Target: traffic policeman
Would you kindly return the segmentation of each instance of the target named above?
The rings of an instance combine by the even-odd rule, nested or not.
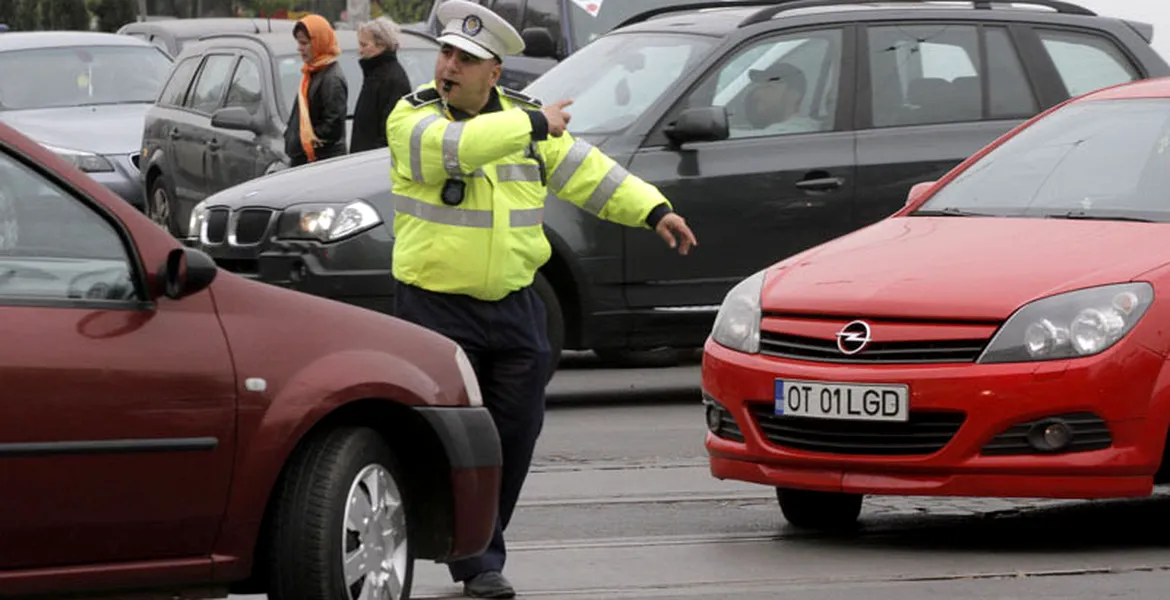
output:
[[[535,274],[552,252],[542,227],[543,208],[548,192],[606,221],[655,231],[683,256],[697,243],[693,233],[658,189],[635,176],[587,142],[566,133],[568,100],[545,106],[537,100],[497,85],[503,58],[523,51],[523,39],[505,20],[477,3],[449,0],[441,4],[436,15],[443,27],[434,78],[398,102],[385,123],[393,163],[391,174],[396,209],[392,270],[397,283],[396,315],[450,337],[465,348],[502,441],[503,465],[496,531],[484,554],[449,564],[452,579],[463,583],[466,596],[508,598],[515,592],[502,573],[505,560],[504,533],[520,494],[543,423],[547,374],[551,364],[544,305],[532,287]]]

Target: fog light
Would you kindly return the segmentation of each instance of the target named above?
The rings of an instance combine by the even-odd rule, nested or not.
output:
[[[1053,452],[1063,450],[1071,443],[1073,435],[1072,429],[1064,421],[1054,420],[1049,420],[1037,423],[1030,430],[1028,434],[1028,442],[1037,450],[1045,452]]]
[[[722,426],[722,408],[715,404],[707,404],[706,409],[706,420],[709,431],[717,435],[720,433]]]

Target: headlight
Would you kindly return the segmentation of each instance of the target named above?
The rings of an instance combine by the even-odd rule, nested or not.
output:
[[[758,353],[759,347],[761,311],[760,298],[765,275],[765,271],[760,271],[743,280],[728,292],[717,314],[711,336],[714,341],[731,349],[751,354]]]
[[[41,144],[46,148],[65,160],[69,162],[82,171],[87,173],[108,172],[114,171],[113,164],[106,158],[97,154],[52,146],[47,144]]]
[[[357,200],[344,205],[338,204],[322,204],[293,206],[286,210],[282,218],[278,237],[284,239],[315,239],[327,242],[336,241],[381,224],[382,220],[377,211],[365,201]]]
[[[205,202],[199,202],[193,208],[189,219],[189,223],[187,233],[187,238],[192,239],[198,239],[207,218],[207,210]]]
[[[1102,286],[1065,293],[1034,301],[1017,310],[999,330],[979,359],[980,363],[1024,362],[1082,357],[1097,354],[1111,347],[1131,331],[1147,310],[1154,298],[1153,288],[1149,284],[1140,282]]]
[[[477,377],[475,373],[472,365],[465,352],[457,344],[456,349],[455,358],[467,392],[470,406],[483,406],[482,396]]]

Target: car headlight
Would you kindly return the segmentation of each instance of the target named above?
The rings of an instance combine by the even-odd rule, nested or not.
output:
[[[728,292],[717,314],[711,336],[716,343],[737,351],[754,354],[759,350],[761,309],[760,297],[766,272],[760,271],[744,279]]]
[[[315,239],[326,242],[336,241],[382,224],[382,218],[372,206],[364,201],[357,200],[346,204],[318,204],[294,206],[287,209],[281,219],[278,236],[282,239]]]
[[[46,144],[41,144],[46,148],[63,159],[69,162],[82,171],[87,173],[110,172],[114,172],[114,166],[109,160],[100,155],[92,153],[53,146]]]
[[[470,406],[483,406],[483,400],[481,391],[476,374],[470,361],[465,352],[456,344],[456,349],[455,358],[467,392]]]
[[[199,238],[201,231],[207,220],[207,210],[205,202],[199,202],[193,208],[189,219],[189,223],[187,233],[187,238],[194,239]]]
[[[978,360],[982,363],[1026,362],[1092,356],[1110,348],[1131,331],[1150,306],[1154,298],[1153,287],[1147,283],[1137,282],[1094,287],[1060,294],[1031,302],[1018,309],[997,332]]]

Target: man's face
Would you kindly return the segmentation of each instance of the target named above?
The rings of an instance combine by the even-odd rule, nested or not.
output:
[[[479,111],[490,90],[498,81],[501,70],[501,64],[493,59],[482,59],[449,45],[443,45],[436,62],[435,75],[435,82],[441,97],[450,105],[463,110]]]
[[[765,93],[761,93],[758,97],[766,99],[765,104],[761,107],[762,111],[770,117],[772,123],[778,123],[788,119],[797,113],[803,98],[803,92],[796,88],[791,88],[785,83],[781,81],[774,81],[764,84]]]

